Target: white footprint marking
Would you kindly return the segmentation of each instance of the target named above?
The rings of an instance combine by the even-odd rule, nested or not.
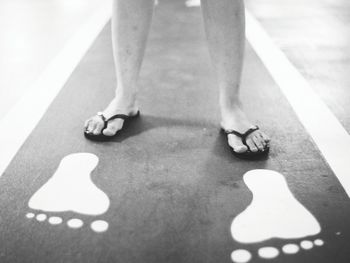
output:
[[[196,7],[201,5],[201,1],[199,0],[187,0],[185,3],[187,7]]]
[[[107,230],[109,225],[108,224],[106,221],[101,220],[97,220],[91,223],[91,229],[92,229],[96,232],[103,232]]]
[[[250,205],[234,219],[231,225],[231,233],[233,238],[240,243],[254,243],[266,241],[272,238],[291,239],[299,239],[319,234],[321,230],[320,225],[315,217],[300,203],[295,198],[289,189],[286,181],[283,175],[277,172],[269,170],[258,169],[247,172],[243,177],[244,181],[253,194],[253,199]],[[261,258],[269,259],[277,257],[280,253],[278,249],[273,247],[264,247],[259,249],[258,254]],[[232,252],[231,257],[234,262],[248,262],[251,257],[241,256],[251,252],[240,249]],[[300,247],[306,250],[311,249],[314,245],[321,246],[324,244],[323,240],[318,239],[313,242],[306,240],[301,241]],[[299,246],[295,244],[286,244],[281,250],[286,254],[294,254],[300,251]],[[241,253],[234,253],[239,250]]]
[[[36,217],[37,221],[42,222],[46,220],[47,216],[44,214],[38,214]]]
[[[98,157],[90,153],[74,153],[63,158],[54,174],[29,200],[28,205],[31,209],[49,212],[64,212],[69,211],[81,214],[95,216],[103,214],[108,210],[110,203],[108,196],[93,183],[91,179],[91,173],[98,164]],[[78,228],[83,226],[83,222],[79,219],[72,219],[67,222],[68,226],[72,228]],[[53,225],[61,224],[63,220],[60,217],[54,216],[49,218],[48,222]],[[35,217],[39,221],[45,221],[48,217],[44,214],[40,214]],[[34,218],[34,213],[27,213],[26,218]],[[104,221],[107,225],[104,231],[108,229],[108,223]]]
[[[233,251],[231,255],[231,258],[233,262],[240,263],[245,263],[249,261],[252,257],[252,255],[248,250],[242,249],[238,249],[234,251]]]
[[[71,228],[78,228],[82,227],[84,223],[83,222],[82,220],[74,218],[75,219],[71,219],[67,221],[67,225]]]
[[[252,257],[251,253],[249,251],[242,249],[238,249],[234,251],[233,251],[231,255],[231,258],[233,262],[240,263],[245,263],[249,261]]]
[[[276,258],[279,254],[279,253],[278,249],[277,249],[273,247],[262,247],[264,248],[260,248],[258,251],[259,256],[266,259],[271,259]]]
[[[244,181],[253,194],[253,199],[250,205],[240,214],[233,220],[231,227],[231,233],[234,239],[242,243],[254,243],[264,241],[273,238],[294,239],[318,234],[321,230],[320,225],[314,216],[300,203],[296,200],[290,191],[283,175],[275,171],[258,169],[247,172],[244,176]]]
[[[309,249],[313,248],[313,244],[314,246],[313,242],[312,242],[308,240],[304,240],[302,241],[301,241],[300,245],[303,249],[307,250],[311,250]]]
[[[324,245],[324,241],[320,239],[318,239],[314,241],[314,244],[317,246],[323,246]]]
[[[50,224],[55,225],[61,224],[63,221],[63,219],[59,217],[53,216],[54,217],[50,217],[48,221]]]
[[[295,254],[299,252],[299,250],[300,250],[298,245],[294,244],[287,244],[283,246],[282,251],[286,254]]]
[[[34,218],[35,216],[35,214],[33,213],[27,213],[26,216],[28,219]]]

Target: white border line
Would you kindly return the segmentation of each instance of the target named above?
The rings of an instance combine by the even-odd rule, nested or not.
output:
[[[59,92],[94,41],[111,17],[111,13],[112,5],[111,0],[101,1],[101,6],[81,27],[75,35],[68,41],[60,52],[50,63],[34,84],[28,90],[15,105],[0,121],[0,129],[1,133],[0,140],[0,176],[2,175],[15,155],[42,117],[51,103]]]
[[[316,94],[305,79],[292,64],[284,54],[274,43],[256,19],[246,10],[246,37],[275,81],[282,91],[307,131],[310,135],[344,188],[349,198],[350,196],[350,136],[338,120],[320,98]]]

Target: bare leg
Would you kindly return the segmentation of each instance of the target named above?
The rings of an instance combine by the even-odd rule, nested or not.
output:
[[[138,109],[136,100],[137,90],[137,82],[142,61],[145,49],[153,12],[154,0],[114,0],[113,6],[112,25],[112,30],[113,52],[115,64],[117,80],[117,84],[115,96],[103,113],[106,118],[116,114],[122,114],[133,115],[137,113]],[[103,127],[103,123],[100,117],[95,116],[86,121],[85,125],[87,129],[96,134],[100,134]],[[111,136],[123,127],[123,120],[116,119],[109,122],[107,128],[103,131],[104,135]]]
[[[209,47],[213,63],[217,76],[220,93],[220,107],[222,119],[221,126],[226,130],[232,129],[243,132],[253,125],[248,119],[242,109],[239,97],[240,80],[242,71],[244,48],[245,36],[244,5],[243,0],[202,0],[202,9]],[[259,130],[248,136],[247,143],[251,151],[263,150],[264,146],[269,143],[268,137]],[[241,143],[241,139],[235,135],[231,134],[227,136],[229,144],[236,152],[243,152],[249,149]]]

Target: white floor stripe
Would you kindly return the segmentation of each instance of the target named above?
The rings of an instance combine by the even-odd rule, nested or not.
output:
[[[350,198],[350,136],[338,120],[324,103],[315,93],[304,78],[283,53],[274,43],[256,19],[247,11],[246,14],[246,23],[247,27],[246,34],[248,40],[263,63],[288,100],[301,122],[309,133],[331,168],[344,188]]]
[[[0,175],[2,175],[14,156],[35,127],[67,80],[82,58],[98,35],[109,20],[111,15],[111,1],[107,1],[102,3],[100,8],[95,13],[66,44],[60,53],[55,57],[32,87],[28,89],[29,92],[24,95],[0,122],[0,129],[1,133],[0,140]]]

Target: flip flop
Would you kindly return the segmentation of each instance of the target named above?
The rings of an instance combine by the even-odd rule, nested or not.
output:
[[[243,144],[248,147],[248,150],[245,152],[240,153],[235,151],[234,150],[232,147],[230,147],[234,155],[239,158],[246,159],[256,159],[267,155],[269,151],[269,146],[264,146],[266,147],[262,150],[258,150],[257,152],[252,152],[246,142],[246,140],[249,135],[257,130],[259,130],[259,126],[255,125],[243,133],[233,130],[222,130],[227,134],[233,134],[241,138]]]
[[[84,136],[88,139],[96,141],[107,141],[112,139],[116,136],[118,132],[115,134],[111,136],[107,136],[103,134],[103,130],[107,128],[109,120],[110,121],[116,119],[123,119],[124,121],[123,126],[131,119],[138,117],[140,115],[140,111],[136,111],[138,112],[136,114],[131,116],[123,114],[117,114],[107,119],[103,114],[102,112],[98,112],[97,115],[98,116],[101,118],[104,123],[104,126],[102,130],[101,129],[101,133],[96,135],[91,132],[88,132],[86,127],[85,131],[84,129]]]

